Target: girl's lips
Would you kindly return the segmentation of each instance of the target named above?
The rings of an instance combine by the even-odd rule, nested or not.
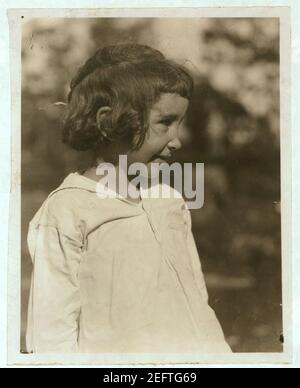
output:
[[[152,158],[151,162],[158,162],[162,163],[163,162],[168,163],[170,161],[171,157],[172,156],[164,156],[160,155],[156,155]]]

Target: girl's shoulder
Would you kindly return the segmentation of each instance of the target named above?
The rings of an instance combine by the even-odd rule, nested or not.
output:
[[[31,226],[36,227],[40,225],[45,226],[54,227],[68,235],[77,235],[81,233],[86,223],[86,210],[90,201],[94,194],[88,190],[84,190],[79,186],[66,184],[66,178],[63,183],[50,193],[36,213],[30,222]]]

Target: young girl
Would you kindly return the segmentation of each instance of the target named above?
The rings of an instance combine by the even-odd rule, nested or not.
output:
[[[104,161],[117,166],[119,155],[127,155],[128,165],[139,161],[150,168],[151,164],[165,162],[181,147],[180,125],[185,115],[192,93],[193,81],[185,69],[167,59],[158,51],[146,46],[130,44],[111,46],[99,50],[84,65],[72,81],[63,131],[63,141],[77,150],[92,150],[95,162],[83,173],[75,172],[67,176],[60,186],[49,195],[30,223],[28,238],[29,251],[34,265],[33,270],[28,313],[27,346],[29,352],[78,352],[105,353],[154,352],[203,353],[230,352],[215,314],[208,304],[208,298],[200,263],[191,228],[190,214],[182,198],[152,199],[142,195],[136,199],[121,196],[103,199],[97,195],[97,166]]]

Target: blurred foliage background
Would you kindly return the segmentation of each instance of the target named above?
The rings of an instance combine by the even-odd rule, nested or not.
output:
[[[280,171],[279,100],[279,23],[278,19],[218,18],[205,19],[133,18],[54,18],[24,20],[22,50],[22,324],[21,349],[24,349],[24,335],[31,264],[26,243],[28,223],[49,192],[60,184],[68,173],[84,166],[88,155],[70,150],[61,143],[61,120],[63,106],[53,104],[59,101],[65,102],[69,83],[77,68],[99,47],[110,44],[136,42],[159,48],[166,55],[187,66],[193,74],[196,82],[195,97],[190,107],[186,125],[190,132],[190,143],[179,155],[179,161],[205,162],[205,206],[201,209],[192,211],[193,229],[210,295],[210,302],[222,325],[229,343],[235,352],[278,352],[283,350],[279,339],[282,330],[281,287]]]

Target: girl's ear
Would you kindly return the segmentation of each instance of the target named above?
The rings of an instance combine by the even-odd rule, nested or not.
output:
[[[105,131],[102,124],[103,124],[103,120],[107,115],[107,114],[111,112],[111,108],[108,106],[104,106],[100,108],[99,108],[96,114],[96,119],[97,127],[99,128],[105,138]]]
[[[96,119],[98,127],[100,127],[101,122],[106,115],[107,113],[111,111],[111,107],[107,106],[101,106],[101,108],[99,108],[96,115]]]

